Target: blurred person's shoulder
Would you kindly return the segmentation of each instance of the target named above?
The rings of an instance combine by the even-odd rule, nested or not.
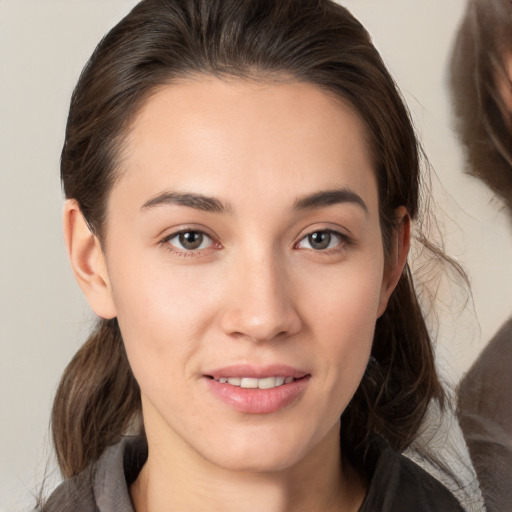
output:
[[[512,316],[499,330],[494,337],[490,340],[462,380],[459,389],[459,403],[463,408],[474,409],[484,409],[495,406],[497,412],[502,412],[505,405],[510,402],[508,401],[512,387]],[[508,400],[504,404],[501,400],[494,404],[489,401],[491,397],[487,393],[490,389],[497,400],[500,395]],[[512,404],[507,408],[512,411]]]

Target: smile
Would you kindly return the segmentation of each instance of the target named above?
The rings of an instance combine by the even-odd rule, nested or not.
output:
[[[270,389],[294,382],[294,377],[274,376],[269,377],[262,378],[244,377],[239,378],[237,377],[222,377],[215,380],[222,384],[226,384],[247,389]]]
[[[209,391],[222,402],[238,412],[254,414],[265,414],[274,413],[290,406],[304,394],[309,385],[311,378],[311,374],[283,369],[271,373],[267,370],[249,370],[246,366],[245,371],[230,369],[225,369],[214,375],[205,375],[204,381]],[[236,377],[228,376],[235,373]]]

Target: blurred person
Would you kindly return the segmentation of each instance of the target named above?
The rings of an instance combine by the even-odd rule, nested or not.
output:
[[[469,0],[453,49],[450,70],[450,84],[456,119],[456,127],[465,151],[467,163],[466,172],[479,178],[500,196],[512,218],[512,3],[508,0]],[[460,383],[458,395],[458,416],[489,512],[501,512],[512,509],[512,365],[512,319],[509,319],[487,345]]]

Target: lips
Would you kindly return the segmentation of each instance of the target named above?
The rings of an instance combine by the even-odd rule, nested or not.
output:
[[[205,376],[212,378],[217,380],[221,378],[255,378],[260,379],[272,377],[277,377],[281,376],[287,378],[299,379],[307,375],[309,372],[286,365],[277,364],[262,366],[257,366],[246,364],[241,364],[239,365],[231,365],[226,367],[214,369],[205,372]]]
[[[267,414],[279,411],[289,406],[301,397],[307,387],[310,379],[310,374],[292,367],[280,365],[276,365],[264,367],[257,367],[246,365],[239,365],[213,370],[204,375],[209,391],[217,398],[238,412],[257,414]]]

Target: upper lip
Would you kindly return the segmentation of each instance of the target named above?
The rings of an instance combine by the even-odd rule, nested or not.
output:
[[[278,376],[285,377],[292,377],[296,379],[302,378],[309,374],[307,372],[287,365],[279,364],[275,364],[263,366],[258,366],[246,364],[238,364],[225,367],[213,369],[204,373],[205,376],[212,377],[216,379],[221,378],[240,378],[244,377],[255,378],[264,378]]]

